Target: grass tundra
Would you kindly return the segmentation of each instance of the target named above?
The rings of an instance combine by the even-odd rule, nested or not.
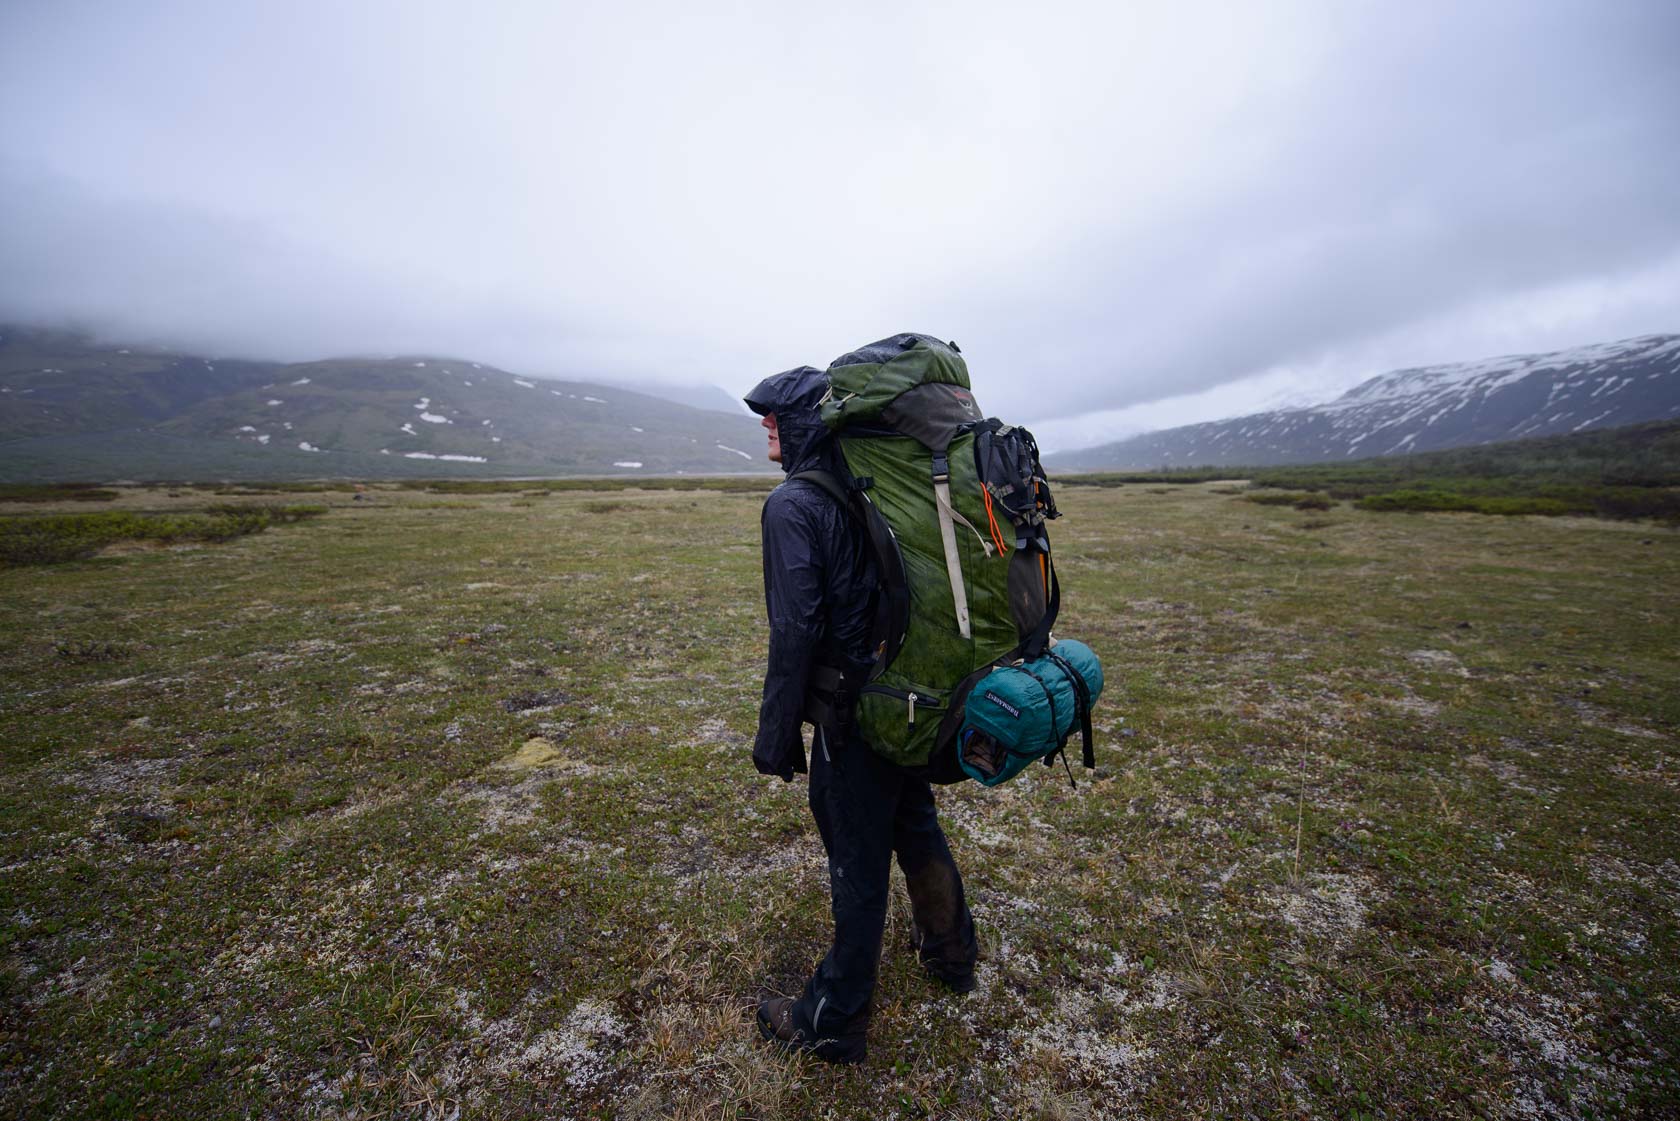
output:
[[[1674,1117],[1680,1109],[1680,948],[1680,532],[1646,523],[1261,507],[1221,484],[1063,488],[1054,538],[1065,596],[1060,632],[1087,640],[1106,661],[1109,685],[1097,712],[1098,777],[1037,768],[1002,789],[948,788],[940,799],[983,938],[979,992],[950,996],[916,969],[902,889],[889,920],[869,1062],[859,1071],[786,1060],[755,1040],[752,1002],[798,986],[829,936],[824,866],[801,786],[756,776],[749,757],[764,650],[757,530],[761,491],[510,491],[442,496],[392,487],[309,495],[327,514],[223,542],[115,545],[89,560],[0,570],[0,1115],[9,1117],[692,1118]],[[181,513],[228,497],[132,488],[111,508]]]

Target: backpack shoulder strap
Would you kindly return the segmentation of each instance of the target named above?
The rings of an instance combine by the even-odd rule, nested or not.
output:
[[[869,480],[843,482],[828,470],[813,469],[794,473],[789,477],[809,482],[826,492],[863,527],[877,565],[880,587],[871,638],[875,656],[867,680],[873,680],[891,664],[905,641],[909,612],[909,588],[902,557],[895,536],[884,518],[866,496]]]
[[[820,469],[809,469],[789,475],[790,480],[801,480],[813,483],[830,495],[838,503],[844,508],[850,509],[850,495],[837,478],[830,472]]]

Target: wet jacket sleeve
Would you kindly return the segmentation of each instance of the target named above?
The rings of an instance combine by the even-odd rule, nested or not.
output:
[[[807,680],[826,627],[825,596],[828,560],[820,511],[803,485],[782,486],[767,499],[761,525],[766,603],[769,622],[768,662],[753,753],[755,767],[760,773],[778,775],[786,781],[807,769],[801,727]]]

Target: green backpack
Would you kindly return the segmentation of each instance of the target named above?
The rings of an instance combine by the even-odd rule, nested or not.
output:
[[[997,669],[1047,667],[1046,681],[1062,673],[1050,648],[1061,596],[1044,523],[1059,517],[1030,432],[984,417],[974,400],[964,359],[955,344],[908,332],[872,344],[839,358],[829,367],[830,389],[821,416],[835,435],[850,478],[840,481],[823,472],[798,473],[832,493],[866,526],[882,577],[874,633],[877,656],[856,697],[854,721],[875,751],[940,783],[974,777],[989,784],[1011,777],[1023,764],[975,769],[959,745],[976,730],[965,723],[966,701],[979,682]],[[1051,728],[1048,741],[1032,730],[1008,750],[1015,757],[1052,762],[1076,724],[1084,734],[1084,766],[1093,768],[1089,709],[1102,685],[1098,668],[1094,692],[1083,679],[1066,689],[1047,683],[1036,706],[1052,710],[1061,696],[1064,710],[1044,721],[1028,710],[1022,728]]]

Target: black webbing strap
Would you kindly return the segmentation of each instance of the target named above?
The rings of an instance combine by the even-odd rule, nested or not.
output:
[[[1021,643],[1017,649],[1018,656],[1027,661],[1033,661],[1043,656],[1048,646],[1048,641],[1059,611],[1059,582],[1056,575],[1053,559],[1046,552],[1044,561],[1048,567],[1050,583],[1049,596],[1044,614],[1036,627]]]
[[[837,479],[829,472],[818,469],[812,469],[795,473],[790,476],[790,480],[804,480],[816,484],[844,507],[850,507],[850,495]]]
[[[1091,705],[1088,685],[1076,669],[1062,657],[1051,651],[1047,656],[1067,674],[1075,692],[1077,713],[1083,742],[1082,765],[1088,770],[1095,770]]]
[[[1019,669],[1038,682],[1043,690],[1050,713],[1051,727],[1053,731],[1057,725],[1054,692],[1049,683],[1042,677],[1023,664]],[[1042,757],[1043,764],[1047,767],[1052,767],[1057,757],[1061,758],[1066,768],[1067,764],[1065,750],[1067,736],[1061,736],[1055,749]],[[1068,768],[1068,776],[1073,787],[1077,790],[1077,784],[1073,779],[1070,768]],[[1075,699],[1077,712],[1077,693]],[[1070,734],[1073,727],[1070,722]]]
[[[840,715],[838,707],[844,676],[839,668],[819,663],[810,668],[802,704],[802,716],[805,721],[817,727],[838,728]]]

